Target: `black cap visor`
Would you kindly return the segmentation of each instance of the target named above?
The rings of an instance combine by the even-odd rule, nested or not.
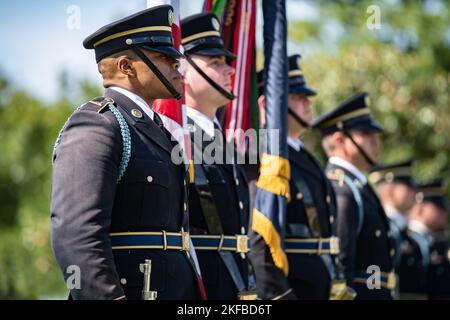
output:
[[[318,93],[316,91],[306,86],[301,86],[295,85],[289,87],[289,93],[292,94],[304,94],[308,96],[314,96]]]
[[[350,130],[356,130],[368,133],[375,132],[381,132],[383,131],[383,127],[378,123],[370,116],[369,117],[365,116],[366,117],[348,120],[344,122],[345,127]]]
[[[228,59],[231,60],[235,60],[236,56],[234,55],[229,51],[224,48],[219,48],[205,47],[207,48],[203,48],[195,50],[195,49],[185,53],[187,54],[191,54],[203,56],[224,56]]]
[[[174,48],[175,47],[169,46],[159,46],[155,47],[146,45],[139,45],[139,47],[141,47],[147,50],[154,52],[165,54],[174,58],[179,59],[184,57],[184,55],[179,51]]]

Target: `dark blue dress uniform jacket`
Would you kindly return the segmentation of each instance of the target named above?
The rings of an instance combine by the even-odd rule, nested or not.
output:
[[[250,254],[252,264],[255,270],[258,296],[263,299],[270,299],[281,296],[285,299],[303,299],[307,300],[316,299],[328,299],[330,291],[330,276],[321,257],[317,255],[287,253],[289,264],[289,270],[288,279],[274,264],[269,250],[261,237],[257,234],[251,233],[252,250]],[[297,173],[302,176],[308,186],[318,213],[318,218],[322,238],[329,238],[332,234],[332,227],[331,222],[336,212],[334,192],[320,165],[314,157],[304,147],[298,152],[289,146],[289,156],[291,171],[291,180],[290,184],[291,200],[287,207],[286,220],[288,225],[292,223],[308,225],[308,221],[304,205],[297,197],[298,190],[293,180]],[[293,289],[291,293],[284,295],[289,289]],[[289,228],[287,228],[287,236],[289,236]]]
[[[109,234],[115,232],[180,231],[183,223],[184,210],[183,206],[186,196],[184,184],[187,175],[185,164],[175,165],[171,160],[172,144],[167,131],[153,121],[129,98],[111,89],[107,89],[104,96],[112,98],[129,126],[132,146],[131,157],[128,167],[121,181],[117,184],[119,164],[122,156],[122,138],[119,123],[110,111],[98,113],[99,107],[89,102],[72,115],[62,135],[61,143],[57,149],[54,160],[51,202],[51,223],[52,243],[56,258],[66,279],[71,275],[66,272],[68,266],[77,265],[81,272],[81,288],[71,290],[70,294],[73,299],[117,299],[125,296],[129,299],[140,299],[144,278],[138,267],[146,259],[152,259],[151,289],[158,291],[158,299],[192,299],[200,297],[195,272],[186,254],[181,251],[146,250],[112,250]],[[136,118],[131,114],[132,109],[141,110],[142,118]]]
[[[332,234],[332,227],[331,223],[334,219],[336,213],[335,198],[330,182],[327,179],[320,165],[314,157],[303,147],[298,151],[289,146],[289,156],[291,168],[291,180],[290,184],[291,192],[291,201],[287,207],[287,224],[298,223],[308,225],[308,221],[306,211],[302,202],[296,198],[298,191],[294,181],[295,177],[298,175],[302,176],[312,194],[313,201],[317,211],[319,224],[321,232],[321,238],[329,238]],[[299,299],[317,299],[328,300],[330,291],[330,276],[324,263],[321,257],[317,255],[299,254],[288,253],[289,267],[289,274],[288,278],[292,288]],[[290,236],[288,227],[286,237]]]
[[[412,235],[415,232],[407,229],[401,231],[402,242],[401,246],[402,252],[400,262],[398,268],[399,282],[400,280],[399,289],[401,294],[425,294],[426,289],[427,273],[429,262],[424,260],[420,247]]]
[[[332,185],[336,195],[337,205],[337,233],[340,240],[340,259],[343,265],[345,276],[349,286],[353,287],[357,293],[356,299],[392,299],[391,291],[385,288],[375,289],[369,289],[366,284],[354,283],[353,280],[356,274],[361,272],[365,272],[370,265],[378,266],[381,272],[389,272],[393,271],[393,258],[395,251],[388,220],[383,208],[377,196],[372,188],[367,184],[362,187],[361,192],[364,211],[364,219],[359,236],[357,235],[358,213],[358,207],[351,190],[345,183],[341,183],[337,180],[332,179]],[[353,180],[357,180],[348,170],[329,163],[326,169],[327,174],[335,170],[342,170],[344,174]]]
[[[430,263],[428,271],[427,291],[429,299],[434,300],[450,300],[450,245],[448,239],[435,239],[430,247]]]
[[[209,164],[203,163],[202,166],[209,184],[213,199],[219,215],[221,224],[225,235],[232,235],[241,234],[241,227],[244,227],[246,234],[248,230],[249,208],[249,198],[247,181],[244,173],[240,166],[235,164],[238,182],[235,181],[232,164],[223,164],[215,163]],[[227,300],[236,299],[238,291],[218,252],[203,250],[197,250],[196,253],[199,260],[203,280],[208,300]],[[204,219],[204,215],[197,190],[194,184],[191,184],[189,195],[189,205],[190,223],[192,234],[211,234]],[[248,265],[247,258],[242,258],[240,254],[233,253],[234,258],[246,285],[248,276]],[[211,150],[211,139],[192,119],[188,118],[188,123],[194,128],[195,132],[200,131],[201,137],[205,137],[201,146],[197,144],[198,151],[203,150],[209,145]],[[217,152],[222,149],[222,145],[218,144],[215,147]],[[192,144],[194,144],[194,132],[191,135]],[[241,212],[239,204],[241,200],[243,207]]]

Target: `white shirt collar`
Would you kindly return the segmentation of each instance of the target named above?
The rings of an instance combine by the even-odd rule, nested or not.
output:
[[[193,120],[208,136],[213,137],[214,137],[214,123],[215,123],[221,128],[220,124],[217,118],[215,116],[213,120],[209,118],[204,114],[195,109],[188,106],[186,106],[186,112],[187,116]]]
[[[149,118],[153,120],[154,112],[150,106],[140,97],[134,93],[128,90],[119,87],[113,86],[108,89],[112,89],[124,95],[134,102],[136,104],[146,113]]]
[[[302,147],[304,147],[303,143],[302,142],[299,138],[295,139],[293,139],[289,137],[287,137],[287,141],[288,145],[292,147],[292,148],[298,152],[300,151]]]
[[[413,219],[411,220],[410,220],[408,225],[409,229],[427,238],[429,240],[427,241],[432,241],[433,237],[432,235],[432,231],[425,225],[420,221]]]
[[[331,156],[329,160],[329,163],[339,166],[347,170],[352,174],[360,181],[362,185],[366,185],[367,183],[367,179],[363,173],[351,163],[341,158],[335,156]]]
[[[407,227],[407,220],[402,213],[395,208],[390,206],[386,206],[385,211],[387,215],[400,230],[405,230]]]

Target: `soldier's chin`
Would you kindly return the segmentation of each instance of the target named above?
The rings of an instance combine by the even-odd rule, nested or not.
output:
[[[176,80],[172,82],[172,84],[176,91],[182,94],[183,94],[183,84],[181,78],[178,80]]]
[[[306,116],[304,120],[309,126],[311,126],[313,119],[312,115],[310,114]]]
[[[376,155],[370,155],[371,160],[376,163],[377,161],[378,163],[379,158],[378,154]]]

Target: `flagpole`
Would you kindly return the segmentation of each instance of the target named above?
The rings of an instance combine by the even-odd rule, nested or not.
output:
[[[288,67],[286,43],[287,39],[287,27],[285,5],[285,0],[263,0],[264,28],[265,79],[266,123],[267,127],[266,142],[266,149],[261,158],[260,173],[257,184],[258,189],[252,214],[252,230],[263,238],[271,253],[275,266],[281,270],[287,278],[289,269],[288,262],[284,247],[286,208],[290,195],[289,183],[290,179],[290,171],[287,147],[287,125]],[[269,278],[264,275],[258,277],[255,269],[256,278],[263,279]]]

